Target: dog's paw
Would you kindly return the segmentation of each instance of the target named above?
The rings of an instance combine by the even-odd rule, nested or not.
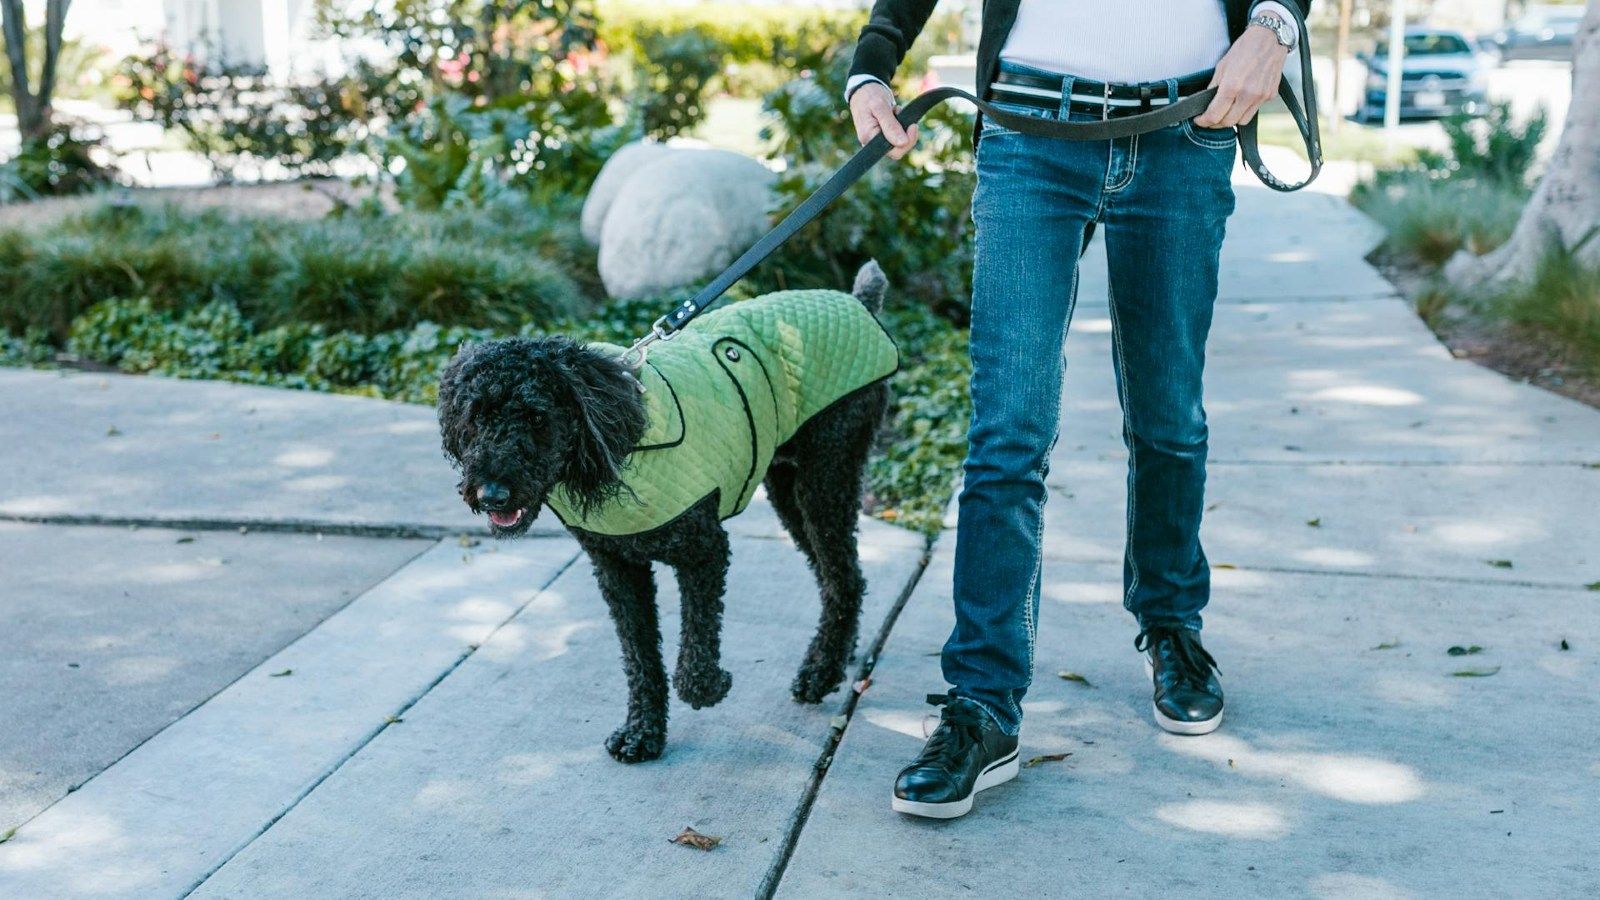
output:
[[[657,759],[663,752],[666,740],[666,732],[663,727],[649,726],[633,723],[629,723],[613,732],[605,742],[606,749],[615,760],[625,763],[636,763]]]
[[[680,670],[674,677],[674,686],[680,699],[695,709],[710,707],[715,705],[725,698],[731,689],[732,677],[727,671],[717,668],[706,674],[695,673],[690,674]]]
[[[837,689],[845,679],[844,665],[835,665],[815,664],[808,662],[801,667],[791,686],[791,692],[795,701],[808,704],[820,703],[827,695]]]

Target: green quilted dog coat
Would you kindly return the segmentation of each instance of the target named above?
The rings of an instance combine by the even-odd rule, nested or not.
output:
[[[719,515],[724,519],[744,511],[778,448],[808,420],[847,394],[895,373],[899,363],[897,347],[870,311],[853,295],[827,290],[783,291],[724,306],[693,319],[672,341],[654,344],[639,374],[648,415],[647,431],[624,463],[622,476],[627,489],[584,517],[563,486],[556,487],[546,503],[566,526],[607,535],[635,535],[666,524],[715,491],[720,491]],[[621,346],[595,344],[607,352],[623,353]]]

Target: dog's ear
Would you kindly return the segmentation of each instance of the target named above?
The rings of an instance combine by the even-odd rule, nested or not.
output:
[[[636,381],[617,359],[573,343],[558,356],[564,382],[572,393],[577,418],[575,442],[563,482],[577,504],[581,513],[586,515],[625,488],[620,479],[622,465],[641,437],[647,425],[644,405],[640,398]]]
[[[467,376],[466,371],[479,351],[477,345],[467,344],[460,348],[447,365],[441,375],[437,400],[437,413],[444,451],[453,463],[458,465],[463,449],[464,431],[469,417],[471,402],[471,392],[466,384]]]

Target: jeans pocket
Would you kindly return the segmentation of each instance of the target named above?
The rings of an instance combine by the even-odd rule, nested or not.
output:
[[[1213,150],[1230,150],[1234,148],[1237,138],[1237,134],[1235,128],[1206,128],[1195,125],[1191,119],[1183,121],[1182,126],[1183,133],[1191,142],[1200,147]]]

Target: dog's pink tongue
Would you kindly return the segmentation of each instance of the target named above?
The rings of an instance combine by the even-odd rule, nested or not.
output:
[[[489,517],[492,523],[500,527],[510,527],[516,525],[520,520],[524,512],[520,510],[505,512],[494,511],[489,513]]]

